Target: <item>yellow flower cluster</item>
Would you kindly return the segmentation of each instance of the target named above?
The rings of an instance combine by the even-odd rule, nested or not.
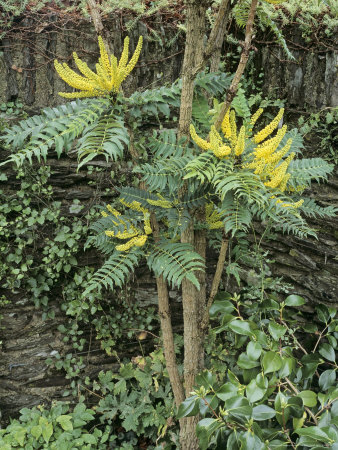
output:
[[[221,127],[224,137],[223,139],[214,126],[211,126],[209,136],[210,142],[203,139],[198,136],[193,125],[190,128],[191,136],[195,143],[203,150],[211,150],[217,158],[225,158],[230,156],[238,158],[242,155],[242,167],[245,169],[253,169],[254,173],[258,175],[264,183],[266,187],[274,189],[278,188],[281,191],[290,190],[287,185],[291,175],[287,173],[288,166],[295,156],[295,153],[288,154],[292,145],[292,139],[288,139],[284,146],[280,150],[279,147],[288,130],[286,124],[280,128],[275,135],[271,137],[271,135],[278,126],[283,117],[284,109],[282,108],[271,122],[265,127],[252,136],[251,130],[263,112],[263,108],[259,108],[251,117],[249,124],[241,126],[238,134],[237,128],[235,110],[228,110],[222,122]],[[246,152],[244,157],[246,142],[250,139],[251,141],[249,148],[253,148],[250,153]]]
[[[223,223],[220,219],[221,217],[219,213],[214,209],[214,207],[213,203],[208,203],[210,204],[206,204],[205,210],[206,214],[206,220],[209,229],[219,229],[224,227]]]
[[[131,203],[126,202],[123,198],[119,201],[124,205],[136,211],[143,213],[144,231],[145,234],[141,234],[142,232],[132,225],[127,223],[122,218],[120,213],[109,205],[107,205],[107,209],[117,220],[112,219],[113,224],[117,226],[122,225],[124,229],[123,232],[115,232],[110,230],[104,231],[107,236],[115,237],[119,239],[129,239],[129,241],[123,244],[117,245],[116,249],[120,251],[127,251],[131,248],[135,246],[142,247],[146,242],[148,237],[152,232],[150,221],[150,212],[145,208],[143,208],[139,202],[135,201]],[[104,210],[101,214],[105,217],[109,216]]]
[[[296,202],[290,203],[286,203],[279,199],[278,199],[276,203],[279,204],[281,204],[282,207],[289,208],[293,208],[295,209],[300,207],[304,202],[304,200],[302,199]],[[275,196],[273,196],[270,198],[275,198]]]
[[[211,144],[205,140],[199,137],[196,132],[195,128],[191,123],[190,128],[190,133],[191,137],[198,147],[202,149],[203,150],[207,150],[211,149]]]
[[[265,182],[265,186],[273,188],[276,188],[282,184],[285,190],[284,183],[286,187],[286,184],[284,180],[288,175],[286,173],[288,167],[290,163],[293,159],[295,155],[294,151],[293,153],[292,153],[288,156],[286,160],[272,170],[269,175],[270,180]]]
[[[147,237],[146,235],[142,235],[140,236],[134,237],[124,244],[117,245],[116,248],[117,250],[122,251],[127,251],[134,246],[140,247],[142,246],[146,243]]]
[[[281,108],[279,112],[275,118],[264,128],[256,134],[255,134],[253,139],[256,144],[257,144],[261,142],[273,132],[277,127],[283,116],[284,112],[284,108]]]
[[[214,125],[211,126],[210,135],[209,133],[210,142],[203,139],[198,136],[193,125],[190,125],[190,132],[192,140],[203,150],[212,150],[212,151],[216,157],[221,159],[227,157],[231,154],[238,156],[242,154],[245,148],[245,140],[246,136],[244,127],[243,125],[237,138],[237,130],[236,119],[234,110],[230,111],[228,110],[223,120],[221,127],[224,135],[228,142],[229,143],[224,143],[223,139],[216,129]]]
[[[257,121],[263,112],[263,108],[259,108],[251,117],[250,121],[250,125],[253,126],[254,126]]]
[[[75,52],[73,54],[74,60],[78,69],[83,75],[80,75],[75,72],[65,63],[61,64],[56,60],[54,62],[55,68],[60,77],[70,86],[80,91],[78,92],[69,93],[61,92],[58,94],[63,97],[70,98],[96,97],[118,92],[121,84],[133,69],[138,61],[142,46],[142,36],[140,37],[134,53],[128,64],[129,44],[129,39],[127,36],[124,41],[124,47],[119,62],[117,62],[117,58],[113,55],[108,54],[100,35],[98,39],[100,54],[99,62],[96,65],[96,73],[91,70],[86,63],[81,60]]]
[[[159,198],[159,200],[147,199],[147,202],[152,205],[161,207],[165,209],[169,209],[173,207],[172,203],[165,199],[161,194],[157,194],[157,195]]]

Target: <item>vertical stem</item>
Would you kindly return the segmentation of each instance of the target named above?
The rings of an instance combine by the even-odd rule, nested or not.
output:
[[[156,277],[158,300],[158,309],[160,320],[164,353],[167,368],[176,406],[178,408],[180,404],[185,400],[185,395],[182,381],[178,369],[175,351],[174,336],[172,327],[168,289],[167,284],[162,275],[161,277]],[[136,165],[139,158],[138,152],[134,145],[134,134],[132,128],[128,127],[130,139],[129,147],[129,151],[133,161],[134,165]],[[158,242],[160,238],[160,229],[155,214],[151,214],[151,223],[155,242]],[[140,181],[139,185],[141,190],[146,190],[147,188],[144,181]],[[181,423],[184,424],[186,420],[182,419]]]
[[[96,32],[99,37],[99,34],[102,38],[105,46],[108,52],[111,53],[111,47],[110,43],[109,34],[105,27],[104,26],[101,17],[100,9],[98,4],[97,4],[95,0],[87,0],[87,3],[90,15]]]
[[[217,18],[216,20],[221,20],[219,25],[216,29],[217,21],[215,24],[215,30],[217,30],[217,34],[216,34],[213,47],[213,51],[210,58],[210,72],[215,72],[218,70],[221,58],[221,54],[227,26],[228,22],[228,18],[230,10],[230,0],[225,0],[223,5],[222,16]]]
[[[182,70],[182,87],[180,113],[179,124],[179,137],[184,136],[189,136],[189,127],[191,122],[194,82],[196,75],[195,68],[201,64],[203,59],[203,55],[205,31],[205,17],[207,6],[207,2],[204,0],[189,0],[186,7],[187,25],[186,41],[183,65]]]
[[[226,100],[222,106],[222,107],[215,123],[216,130],[220,128],[224,117],[230,106],[232,101],[236,94],[240,80],[246,66],[249,56],[251,45],[252,38],[253,34],[253,27],[258,1],[259,0],[252,0],[247,23],[246,25],[245,38],[240,60],[235,74],[229,89],[226,96]]]
[[[178,408],[185,398],[184,390],[181,378],[179,374],[176,358],[175,350],[174,337],[172,327],[170,310],[168,289],[167,284],[161,275],[160,277],[156,277],[157,290],[158,296],[158,308],[162,334],[164,353],[167,368],[176,406]],[[158,242],[160,237],[160,231],[158,223],[154,214],[152,214],[151,219],[155,243]]]

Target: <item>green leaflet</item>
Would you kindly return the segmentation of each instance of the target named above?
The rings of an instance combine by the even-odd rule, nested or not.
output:
[[[179,287],[185,278],[190,281],[199,289],[199,283],[194,273],[196,271],[204,269],[204,261],[202,257],[195,252],[193,250],[192,246],[188,244],[174,243],[165,240],[161,240],[158,244],[153,244],[151,253],[147,258],[147,262],[150,269],[153,270],[156,276],[164,275],[162,276],[173,286],[175,285]]]

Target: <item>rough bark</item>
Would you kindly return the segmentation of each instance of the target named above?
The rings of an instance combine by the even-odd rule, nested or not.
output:
[[[172,326],[169,300],[169,296],[167,284],[162,275],[158,277],[156,277],[156,281],[158,297],[158,308],[160,320],[163,344],[165,359],[170,381],[174,396],[175,403],[177,408],[185,399],[183,384],[178,369],[175,350],[174,336]],[[158,224],[154,215],[152,217],[152,225],[155,241],[158,241],[160,237],[160,232]]]
[[[203,46],[206,28],[205,27],[205,16],[208,2],[199,0],[192,0],[187,2],[186,13],[187,20],[186,24],[187,28],[185,50],[182,71],[182,88],[180,112],[179,125],[179,136],[189,136],[189,127],[191,122],[194,81],[196,74],[196,68],[203,62]]]
[[[222,5],[220,7],[220,12],[218,17],[217,17],[215,25],[213,30],[215,34],[214,42],[213,45],[213,49],[210,55],[210,72],[215,72],[219,70],[219,65],[221,60],[222,50],[223,45],[226,31],[228,23],[228,19],[230,11],[230,0],[224,0]],[[216,27],[216,25],[218,22],[220,26]]]
[[[179,126],[179,136],[189,136],[189,127],[191,122],[194,82],[196,74],[195,70],[198,65],[202,63],[203,57],[203,42],[205,35],[205,15],[207,6],[207,2],[198,0],[187,1],[186,15],[187,19],[187,29],[185,51],[182,72],[182,87]],[[187,398],[193,389],[195,378],[201,367],[201,358],[203,358],[203,353],[198,325],[200,317],[199,303],[201,299],[195,286],[189,280],[183,280],[182,285],[182,294],[184,329],[184,385]],[[180,443],[182,450],[194,449],[198,449],[198,442],[195,431],[196,425],[198,421],[198,417],[188,417],[180,425]],[[181,243],[189,243],[194,247],[195,242],[193,221],[192,221],[182,233],[181,238]]]

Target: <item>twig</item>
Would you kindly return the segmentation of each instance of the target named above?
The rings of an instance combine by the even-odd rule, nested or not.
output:
[[[216,129],[220,128],[225,115],[230,107],[231,103],[237,92],[239,83],[242,76],[248,60],[251,47],[252,38],[253,34],[253,27],[256,11],[258,0],[252,0],[249,14],[246,26],[245,37],[243,48],[238,66],[235,74],[229,89],[226,95],[226,99],[220,111],[215,124]]]
[[[202,330],[206,330],[209,322],[209,310],[218,291],[224,267],[226,255],[228,247],[229,241],[225,236],[222,241],[221,247],[214,276],[212,284],[211,290],[207,304],[204,313],[201,325]]]
[[[291,388],[297,396],[300,392],[297,389],[287,377],[284,377],[286,381]],[[317,419],[316,417],[308,407],[304,406],[304,408],[312,418],[316,426],[318,423]]]

